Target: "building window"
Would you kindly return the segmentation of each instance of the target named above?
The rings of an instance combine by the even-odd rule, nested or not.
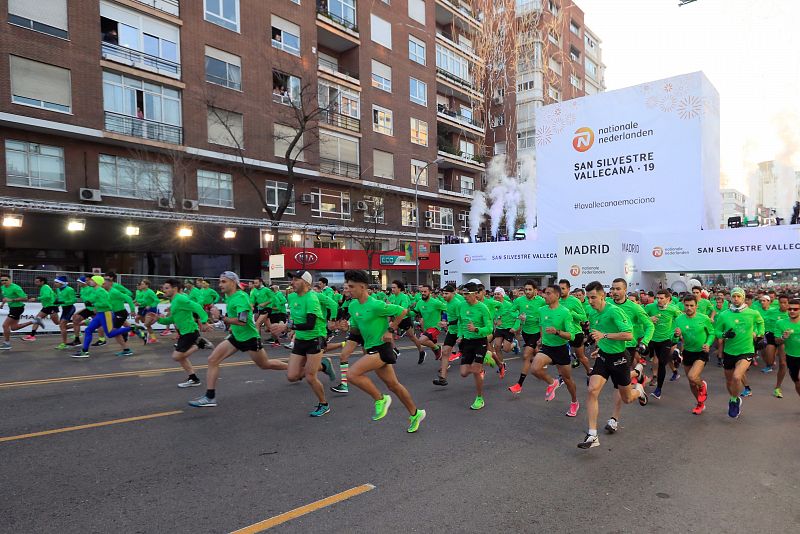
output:
[[[326,80],[319,80],[318,98],[320,108],[324,110],[342,114],[356,119],[360,119],[360,93],[343,86],[336,85]]]
[[[390,93],[392,89],[392,71],[390,67],[373,59],[372,62],[372,86]]]
[[[99,159],[100,189],[103,195],[148,200],[156,200],[160,198],[170,198],[172,194],[172,169],[169,165],[100,154]]]
[[[28,0],[8,0],[8,23],[68,40],[68,29],[67,0],[39,0],[35,2]]]
[[[426,221],[429,221],[429,228],[441,230],[453,230],[454,226],[453,221],[454,221],[453,210],[452,208],[446,208],[430,205],[429,208],[428,213],[426,213]]]
[[[300,107],[301,93],[301,79],[295,76],[275,70],[272,70],[272,96],[273,102],[296,107]]]
[[[551,70],[557,74],[560,75],[562,74],[562,68],[561,63],[559,63],[554,57],[550,57],[548,65],[550,69]]]
[[[350,193],[333,190],[318,188],[312,188],[311,193],[313,199],[312,208],[312,217],[327,219],[350,220]]]
[[[353,138],[333,132],[321,131],[319,135],[320,172],[353,178],[357,178],[360,176],[359,153],[359,142],[357,138]]]
[[[473,177],[465,176],[460,176],[461,190],[462,194],[468,195],[472,196],[474,192],[474,186],[475,182]]]
[[[517,132],[517,144],[518,150],[532,149],[535,145],[535,129],[529,129]]]
[[[300,56],[300,29],[298,25],[274,15],[271,18],[272,24],[271,32],[272,38],[272,46],[291,54]]]
[[[391,24],[385,20],[371,13],[371,40],[376,43],[381,45],[389,49],[392,49],[392,45]]]
[[[581,79],[575,74],[571,74],[570,77],[570,82],[572,86],[578,89],[582,89]]]
[[[593,51],[596,45],[596,43],[592,37],[591,37],[586,33],[584,33],[585,40],[585,49]]]
[[[414,118],[410,118],[411,140],[412,143],[424,146],[428,146],[428,126],[427,122]]]
[[[409,59],[422,65],[426,65],[426,45],[423,41],[412,36],[409,36]]]
[[[505,125],[504,114],[500,114],[495,116],[494,116],[492,120],[492,126],[495,127],[499,127]]]
[[[290,196],[287,202],[288,188],[288,184],[285,182],[266,180],[266,204],[273,212],[277,211],[282,204],[286,202],[286,208],[283,214],[290,215],[295,215],[295,188],[293,188]]]
[[[593,61],[588,58],[585,58],[585,69],[586,73],[593,78],[597,79],[597,64]]]
[[[58,112],[71,113],[71,72],[67,69],[11,55],[10,64],[12,103],[35,107]]]
[[[556,35],[552,29],[548,33],[548,40],[553,44],[557,46],[560,46],[560,38],[557,34]]]
[[[391,136],[393,135],[393,126],[392,111],[375,105],[373,105],[373,131]]]
[[[579,63],[581,60],[580,56],[580,52],[573,47],[571,47],[570,50],[570,60],[574,62]]]
[[[411,227],[416,226],[416,211],[414,207],[414,203],[410,201],[401,201],[401,222],[402,226],[409,226]]]
[[[364,213],[364,223],[381,224],[385,224],[385,217],[384,200],[382,197],[372,196],[364,196],[363,200],[368,207]]]
[[[63,148],[13,140],[6,140],[5,145],[7,185],[64,191],[66,190]]]
[[[473,159],[475,155],[475,145],[472,143],[462,139],[463,140],[459,140],[459,147],[461,152],[461,156],[469,159]]]
[[[388,179],[394,179],[394,160],[393,155],[394,154],[375,149],[373,151],[373,173],[376,178],[378,177]]]
[[[469,71],[469,63],[467,59],[459,55],[455,52],[442,46],[436,45],[436,66],[442,69],[455,77],[468,83],[472,81]]]
[[[570,32],[577,36],[580,36],[580,26],[577,25],[574,21],[570,21]]]
[[[273,134],[274,156],[280,158],[285,158],[288,150],[291,143],[297,135],[298,129],[278,123],[274,123],[273,128]],[[304,135],[301,135],[296,144],[290,156],[293,161],[304,161]]]
[[[356,29],[357,25],[356,12],[356,0],[318,0],[318,6],[322,7],[322,10],[333,16],[333,20],[351,29]]]
[[[408,16],[412,19],[418,22],[424,26],[426,22],[425,5],[424,0],[408,0]]]
[[[243,115],[235,112],[209,106],[207,109],[207,120],[208,142],[214,144],[240,149],[244,149],[243,136]]]
[[[207,46],[205,48],[205,58],[206,80],[207,82],[237,90],[241,90],[241,60],[238,56]]]
[[[423,106],[427,106],[427,84],[423,82],[412,77],[410,77],[410,100]]]
[[[233,31],[239,32],[239,0],[204,0],[205,4],[205,20]]]
[[[427,163],[419,160],[411,159],[411,183],[423,186],[428,186],[428,175],[429,167]]]
[[[554,0],[550,0],[549,3],[549,10],[550,12],[554,17],[558,17],[560,9],[558,5]]]
[[[507,149],[506,144],[506,142],[502,141],[504,142],[499,142],[495,143],[494,148],[494,155],[499,155],[506,154]]]
[[[552,99],[557,101],[561,101],[561,96],[560,91],[551,85],[548,85],[548,96]]]
[[[233,208],[233,188],[232,177],[230,174],[213,171],[203,170],[197,170],[198,201],[200,205],[218,207]]]
[[[151,121],[179,126],[181,125],[181,96],[179,91],[137,79],[109,72],[103,72],[104,111]]]

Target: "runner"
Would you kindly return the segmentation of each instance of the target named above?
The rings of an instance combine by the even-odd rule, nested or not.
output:
[[[458,339],[459,310],[465,301],[463,296],[457,293],[455,287],[451,285],[446,285],[442,290],[442,296],[446,304],[446,312],[439,325],[444,329],[446,333],[442,348],[442,356],[440,360],[440,367],[437,378],[433,380],[433,384],[439,386],[448,386],[447,373],[450,363],[451,356]]]
[[[84,308],[72,316],[73,333],[74,337],[73,341],[67,345],[73,347],[78,346],[82,344],[80,336],[82,323],[86,320],[95,316],[94,306],[92,301],[95,290],[93,286],[88,285],[88,279],[84,276],[80,276],[77,280],[79,291],[79,295],[83,302]],[[101,341],[105,345],[105,339],[102,334],[98,334],[98,341],[95,345]]]
[[[697,310],[697,296],[689,295],[683,298],[684,314],[679,316],[675,321],[675,336],[683,340],[683,365],[690,384],[690,389],[696,400],[696,405],[691,413],[699,416],[705,409],[705,402],[708,395],[706,382],[701,379],[702,371],[708,362],[710,349],[714,340],[714,328],[710,318]]]
[[[419,340],[414,332],[414,322],[412,314],[410,312],[399,325],[398,330],[398,334],[399,338],[406,336],[414,343],[419,353],[418,365],[424,362],[425,352]],[[391,286],[391,293],[387,300],[391,304],[398,305],[404,309],[409,310],[411,302],[409,295],[405,291],[405,286],[400,280],[394,280]],[[378,296],[379,300],[382,297]]]
[[[106,287],[113,288],[112,282],[99,275],[95,275],[87,280],[87,284],[93,288],[92,295],[92,301],[95,312],[85,330],[82,348],[70,355],[74,358],[86,358],[90,356],[89,351],[94,331],[101,327],[108,338],[116,338],[122,350],[116,354],[122,356],[129,356],[134,353],[128,348],[124,335],[131,331],[131,327],[114,327],[114,317],[110,294]],[[115,292],[120,295],[119,291]]]
[[[438,338],[440,334],[440,324],[442,320],[442,313],[446,311],[447,305],[446,303],[432,296],[432,287],[428,285],[421,285],[420,299],[410,306],[420,315],[423,333],[419,339],[421,345],[432,350],[437,360],[441,358],[442,353],[440,345],[438,345]],[[418,365],[424,363],[425,353],[424,348],[422,354],[418,361]]]
[[[255,323],[257,329],[260,333],[263,327],[270,331],[271,327],[269,316],[272,311],[272,306],[274,299],[273,291],[265,285],[261,279],[253,279],[253,288],[250,292],[249,297],[256,316]]]
[[[58,323],[61,335],[61,343],[55,347],[58,350],[63,350],[68,348],[67,341],[68,333],[67,329],[70,321],[75,313],[75,304],[77,300],[74,289],[69,286],[66,276],[60,276],[53,279],[56,286],[56,303],[61,306],[61,315]]]
[[[137,287],[133,303],[136,307],[136,321],[143,324],[147,332],[147,336],[144,340],[145,344],[150,343],[156,343],[157,339],[152,329],[152,324],[154,324],[158,318],[158,308],[159,300],[155,292],[151,289],[149,279],[142,279]],[[172,324],[170,323],[160,323],[163,324]]]
[[[772,394],[777,398],[782,398],[781,386],[787,370],[787,361],[785,348],[785,344],[779,343],[776,353],[776,358],[778,362],[778,370],[776,374],[776,386]],[[790,306],[790,296],[783,294],[778,297],[780,314],[778,320],[789,318],[788,310]],[[775,334],[779,336],[781,333],[780,331]]]
[[[494,317],[494,322],[495,328],[492,337],[491,348],[496,361],[498,362],[498,371],[501,380],[504,379],[507,370],[507,366],[504,360],[503,352],[512,352],[514,348],[515,337],[511,330],[516,322],[518,315],[514,308],[513,302],[506,299],[506,292],[501,286],[494,289],[494,299],[498,304],[495,310]]]
[[[43,276],[37,276],[34,280],[34,285],[39,288],[39,297],[31,300],[34,301],[38,300],[42,307],[33,320],[19,325],[19,329],[32,324],[31,333],[22,337],[23,340],[31,342],[36,340],[36,333],[39,327],[44,325],[43,319],[48,316],[55,326],[59,324],[58,307],[56,304],[56,293],[48,284],[48,279]]]
[[[561,279],[558,284],[560,288],[560,303],[571,312],[575,324],[581,326],[578,331],[568,343],[578,360],[583,366],[588,377],[591,368],[589,361],[585,354],[585,336],[583,332],[583,327],[588,320],[587,315],[582,302],[574,296],[570,295],[570,282],[565,279]]]
[[[513,301],[514,310],[518,313],[518,319],[511,331],[515,332],[520,329],[524,344],[523,355],[524,361],[520,377],[517,383],[507,389],[516,395],[522,391],[522,385],[531,367],[533,359],[540,337],[540,329],[538,309],[546,304],[544,299],[537,295],[538,291],[536,283],[530,280],[524,284],[524,295]]]
[[[461,289],[466,302],[459,307],[458,318],[458,338],[461,339],[459,346],[461,354],[460,372],[462,379],[473,374],[476,388],[476,397],[469,409],[480,410],[486,405],[483,396],[483,388],[484,374],[483,365],[487,350],[487,338],[492,332],[493,322],[490,312],[483,303],[478,302],[478,285],[468,281]]]
[[[720,352],[723,356],[723,367],[725,371],[726,385],[730,396],[728,410],[729,417],[738,418],[741,412],[742,400],[740,394],[743,390],[745,375],[754,357],[754,337],[764,335],[764,323],[759,313],[745,306],[745,293],[743,289],[736,287],[731,293],[731,300],[729,309],[719,314],[715,326],[716,337],[721,341],[721,348]]]
[[[754,309],[761,315],[765,326],[765,334],[760,346],[761,352],[761,357],[764,362],[764,366],[760,372],[766,374],[773,372],[777,348],[776,329],[776,322],[787,315],[781,312],[780,308],[773,306],[773,302],[769,295],[763,295],[759,298],[761,304]]]
[[[777,333],[780,342],[785,351],[786,366],[788,367],[791,380],[794,382],[796,391],[800,396],[800,299],[795,298],[787,301],[787,309],[788,317],[779,319],[776,325]],[[776,388],[776,392],[780,392],[780,385]],[[779,298],[783,301],[783,295]],[[782,398],[782,394],[779,396],[775,397]]]
[[[387,394],[383,396],[366,373],[374,372],[389,390],[397,396],[409,412],[409,425],[406,432],[415,433],[426,416],[426,411],[417,408],[409,392],[398,380],[393,366],[398,358],[392,349],[393,337],[400,323],[404,320],[408,310],[397,305],[390,304],[369,296],[367,289],[369,279],[366,272],[358,270],[350,270],[344,273],[348,291],[352,299],[349,308],[352,323],[363,336],[365,355],[356,362],[350,370],[350,379],[351,383],[372,397],[375,403],[375,410],[372,419],[376,421],[385,417],[392,402],[392,397]],[[388,317],[394,318],[390,324]]]
[[[8,305],[8,315],[3,324],[3,330],[4,342],[0,346],[0,350],[11,350],[10,336],[11,331],[16,331],[30,324],[29,322],[20,325],[19,321],[25,308],[28,297],[19,285],[12,283],[9,275],[1,275],[0,282],[2,294],[2,303],[0,306]]]
[[[335,386],[331,386],[330,390],[336,393],[346,394],[349,393],[349,383],[348,379],[349,365],[349,358],[358,346],[363,346],[364,342],[363,338],[355,325],[353,324],[352,317],[349,311],[349,307],[353,300],[350,296],[347,286],[345,286],[343,292],[345,296],[339,309],[340,322],[345,325],[348,332],[348,337],[344,343],[339,357],[340,377],[340,383]]]
[[[614,387],[618,390],[624,403],[629,404],[638,398],[641,406],[647,405],[647,397],[641,384],[631,385],[630,364],[626,343],[633,339],[632,328],[624,312],[616,306],[607,303],[603,286],[600,282],[594,281],[586,286],[587,296],[593,311],[589,316],[591,337],[597,344],[597,356],[591,372],[589,388],[587,398],[588,430],[584,441],[578,444],[579,448],[586,449],[599,446],[599,439],[597,433],[597,420],[599,409],[598,398],[609,377]],[[611,434],[617,429],[607,429]]]
[[[171,278],[164,282],[162,289],[163,293],[171,302],[169,315],[156,318],[158,323],[164,325],[175,325],[177,330],[180,334],[178,339],[174,346],[172,357],[188,374],[187,380],[178,384],[179,388],[195,387],[201,384],[189,360],[189,356],[199,349],[202,342],[198,329],[208,330],[212,328],[207,324],[208,316],[203,308],[180,291],[180,283],[177,279]],[[199,328],[195,316],[199,317],[201,325]]]
[[[277,284],[273,284],[270,288],[273,293],[273,299],[270,308],[268,319],[270,325],[278,325],[279,330],[284,327],[287,319],[287,315],[286,311],[287,307],[287,302],[286,295],[282,292]],[[272,340],[272,346],[276,347],[281,345],[280,344],[279,338],[273,335]]]
[[[124,292],[117,288],[122,286],[113,282],[113,277],[106,276],[103,288],[107,290],[113,316],[113,328],[119,328],[130,325],[128,321],[131,313],[136,309],[132,299],[132,295],[130,291]],[[133,355],[133,351],[127,347],[128,333],[126,330],[117,341],[121,340],[124,342],[122,351],[116,353],[117,356],[129,356]],[[142,328],[138,328],[132,329],[136,335],[146,342],[146,331]],[[126,308],[127,303],[130,309]]]
[[[220,370],[220,364],[225,360],[239,351],[246,352],[254,363],[260,368],[266,370],[285,370],[289,367],[284,362],[269,359],[266,352],[262,346],[259,333],[256,329],[253,319],[252,308],[247,294],[239,289],[239,278],[237,274],[231,271],[225,271],[220,275],[219,286],[225,300],[226,308],[226,315],[222,320],[230,329],[230,334],[216,346],[208,358],[207,381],[207,389],[205,395],[188,403],[191,407],[217,407],[216,384]],[[191,304],[188,313],[194,313]],[[177,292],[177,287],[173,286]],[[182,328],[176,324],[177,328]]]
[[[716,313],[715,305],[708,299],[703,296],[704,291],[702,286],[694,286],[692,289],[692,293],[697,302],[697,312],[708,316],[713,323]]]
[[[671,351],[674,344],[673,340],[674,330],[673,323],[676,317],[682,312],[672,304],[669,291],[661,289],[657,293],[657,302],[652,303],[645,306],[645,311],[655,326],[653,336],[649,346],[649,352],[655,360],[654,365],[653,380],[657,382],[656,388],[650,395],[660,400],[666,372],[666,366],[672,362]],[[677,373],[676,369],[673,373]]]
[[[571,376],[570,356],[568,347],[568,343],[573,340],[580,329],[575,323],[573,312],[559,302],[563,291],[563,285],[560,281],[559,285],[547,286],[544,291],[545,306],[539,308],[542,344],[539,351],[533,359],[533,375],[546,383],[545,400],[549,402],[555,398],[556,391],[560,386],[560,380],[552,378],[545,369],[548,365],[556,365],[559,373],[571,396],[571,403],[566,416],[571,417],[576,417],[580,406],[577,397],[576,385]]]

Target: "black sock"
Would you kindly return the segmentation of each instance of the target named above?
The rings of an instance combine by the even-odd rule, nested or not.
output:
[[[525,374],[521,374],[519,379],[518,384],[521,386],[526,378],[527,375]]]
[[[326,403],[319,403],[321,407],[322,406],[328,406],[328,405],[327,401]]]
[[[187,378],[191,381],[195,381],[195,382],[199,381],[198,376],[197,378],[196,374],[193,373]]]
[[[209,399],[214,399],[215,397],[215,390],[213,389],[208,389],[205,396]]]

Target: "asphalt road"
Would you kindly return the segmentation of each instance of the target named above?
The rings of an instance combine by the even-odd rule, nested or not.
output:
[[[707,411],[699,417],[689,413],[693,405],[685,378],[665,385],[663,398],[643,408],[637,404],[624,407],[619,433],[601,436],[601,446],[587,451],[576,448],[587,427],[584,410],[574,420],[564,416],[569,400],[564,388],[550,404],[543,400],[544,387],[531,376],[517,399],[504,389],[518,376],[520,360],[513,360],[504,383],[487,371],[486,407],[477,413],[468,409],[474,394],[471,380],[461,380],[452,368],[450,385],[443,389],[430,384],[436,372],[432,358],[418,367],[415,350],[406,348],[397,366],[398,376],[429,415],[416,435],[406,434],[407,414],[397,401],[383,421],[371,422],[372,401],[362,392],[329,396],[333,412],[320,419],[307,417],[316,402],[305,383],[289,384],[281,372],[258,370],[241,354],[228,361],[244,363],[223,368],[218,388],[219,408],[193,409],[185,402],[203,393],[203,388],[177,389],[184,376],[170,359],[168,343],[144,347],[134,340],[135,357],[116,359],[112,345],[94,351],[90,360],[74,360],[52,349],[52,338],[42,337],[34,344],[14,340],[14,351],[0,353],[0,532],[227,533],[367,483],[375,488],[279,525],[275,530],[285,532],[635,532],[797,532],[800,516],[796,501],[800,490],[800,401],[787,378],[782,401],[770,396],[775,376],[749,372],[754,395],[745,401],[741,419],[729,420],[721,368],[712,365],[706,374],[710,392]],[[155,414],[159,417],[11,440],[1,438]],[[608,387],[601,402],[601,420],[609,417],[611,395]],[[288,350],[270,349],[271,357],[285,357]],[[205,352],[193,357],[196,364],[203,363]]]

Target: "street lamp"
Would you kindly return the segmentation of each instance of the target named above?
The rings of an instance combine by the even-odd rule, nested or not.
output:
[[[419,180],[423,172],[432,165],[436,165],[443,161],[443,158],[437,157],[436,159],[428,163],[418,171],[415,181],[415,258],[416,282],[417,289],[419,287],[420,279],[419,272],[419,213],[418,190]]]

